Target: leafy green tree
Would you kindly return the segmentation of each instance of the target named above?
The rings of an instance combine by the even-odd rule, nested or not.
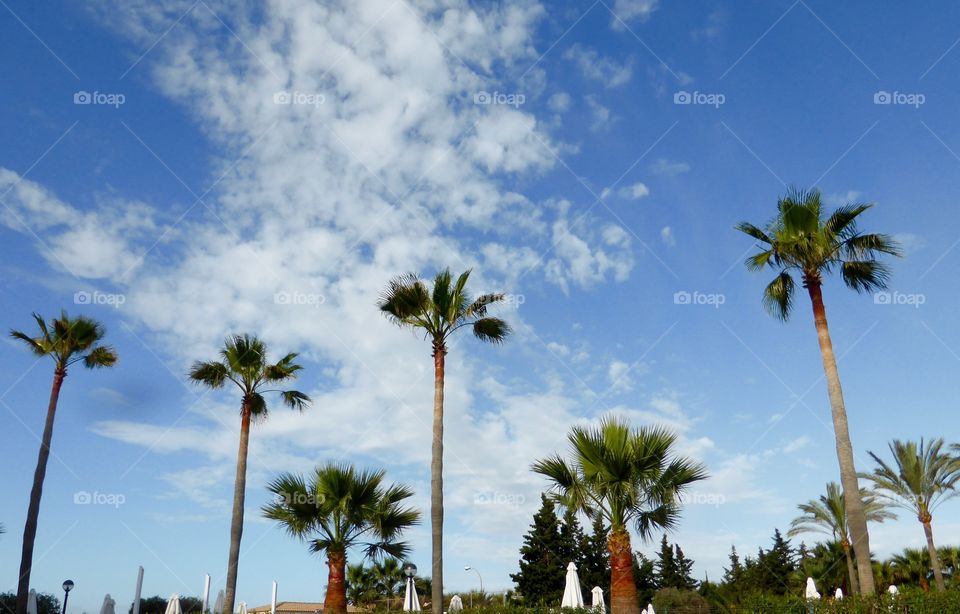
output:
[[[872,481],[878,490],[879,495],[892,504],[914,513],[923,527],[937,590],[943,592],[946,588],[937,551],[934,542],[932,526],[933,512],[939,505],[958,495],[957,485],[960,480],[960,461],[953,455],[943,451],[944,441],[938,438],[925,445],[923,439],[919,443],[894,440],[888,445],[895,463],[891,466],[874,453],[869,452],[877,466],[872,474],[865,474],[864,477]]]
[[[639,614],[640,608],[633,576],[633,551],[631,547],[629,529],[632,524],[642,539],[649,539],[653,531],[675,528],[680,516],[679,498],[689,485],[708,476],[703,465],[675,454],[676,436],[668,430],[656,427],[633,428],[618,417],[606,417],[597,428],[574,426],[568,436],[573,459],[569,463],[558,454],[536,462],[532,470],[552,480],[554,495],[564,507],[575,508],[593,519],[599,514],[610,527],[608,542],[611,566],[611,614]]]
[[[473,299],[465,289],[471,271],[464,272],[454,281],[448,268],[434,277],[432,291],[417,275],[412,273],[395,278],[389,284],[378,305],[380,310],[398,326],[422,331],[431,342],[435,376],[432,436],[431,467],[432,614],[443,614],[443,494],[443,430],[445,363],[449,340],[454,333],[465,326],[471,328],[476,338],[482,341],[498,344],[503,342],[510,332],[508,324],[501,319],[487,315],[488,306],[504,301],[505,296],[499,293],[485,294]]]
[[[749,257],[745,263],[750,270],[759,270],[769,266],[779,273],[764,291],[763,304],[771,314],[784,321],[789,318],[797,289],[794,274],[798,275],[811,301],[831,407],[842,486],[847,499],[846,507],[862,593],[873,594],[875,589],[870,558],[869,534],[858,482],[845,405],[822,294],[822,283],[825,275],[838,271],[847,286],[859,292],[870,292],[886,287],[890,269],[877,259],[882,254],[899,255],[897,244],[887,235],[861,233],[857,227],[857,218],[872,205],[850,204],[839,207],[825,219],[820,192],[792,190],[778,202],[777,214],[764,230],[745,221],[736,228],[761,243],[761,251]]]
[[[10,330],[10,336],[14,339],[23,342],[32,353],[39,358],[50,358],[54,364],[53,377],[41,443],[34,475],[23,536],[21,560],[17,593],[16,614],[26,614],[40,506],[52,439],[53,428],[62,385],[70,367],[79,362],[89,369],[111,367],[117,362],[118,356],[112,348],[101,344],[106,332],[99,322],[84,316],[72,318],[63,310],[59,318],[54,318],[49,324],[37,313],[32,314],[37,326],[37,335],[33,336],[17,330]]]
[[[61,614],[61,608],[59,600],[55,595],[46,593],[37,593],[37,598],[38,614]],[[11,592],[0,593],[0,614],[14,614],[16,610],[17,595]]]
[[[323,612],[329,614],[345,614],[347,609],[345,574],[348,549],[361,546],[366,557],[375,559],[384,555],[401,559],[409,553],[409,544],[398,540],[404,531],[419,522],[420,512],[403,504],[414,494],[408,486],[396,484],[386,486],[384,482],[385,471],[356,470],[352,465],[328,463],[316,467],[308,482],[304,477],[290,473],[283,474],[271,482],[268,489],[276,499],[262,508],[265,517],[279,522],[290,535],[307,542],[312,553],[326,553],[328,569],[328,580]]]
[[[605,600],[609,601],[610,566],[607,545],[609,532],[602,518],[598,516],[593,520],[591,533],[584,538],[581,560],[579,566],[580,576],[585,587],[589,589],[598,586],[602,588],[604,592]]]
[[[803,514],[792,521],[788,536],[793,537],[805,533],[821,533],[830,535],[835,542],[839,544],[844,552],[849,579],[848,592],[860,593],[859,583],[850,541],[844,494],[836,482],[829,482],[826,487],[826,494],[797,506]],[[861,489],[860,495],[867,522],[880,522],[897,517],[888,510],[887,504],[865,489]]]
[[[554,606],[561,601],[565,575],[565,563],[561,554],[560,529],[554,502],[545,495],[541,495],[541,507],[534,516],[532,525],[524,538],[520,551],[519,572],[511,575],[524,604],[528,606],[539,605]]]
[[[269,412],[265,394],[279,393],[284,403],[295,410],[301,411],[311,402],[307,394],[294,390],[281,390],[270,388],[275,385],[295,379],[302,367],[295,362],[297,353],[289,353],[276,363],[270,364],[267,360],[267,348],[261,340],[254,336],[243,334],[227,338],[220,353],[220,361],[194,362],[188,375],[193,382],[214,389],[220,389],[229,381],[238,387],[241,393],[240,417],[241,421],[240,436],[236,468],[224,608],[224,612],[234,612],[240,544],[242,536],[248,449],[251,421],[266,421]]]
[[[632,574],[637,593],[639,603],[650,604],[658,588],[655,563],[640,552],[635,552],[633,559]]]

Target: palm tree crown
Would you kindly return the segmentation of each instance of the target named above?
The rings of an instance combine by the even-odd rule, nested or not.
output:
[[[33,317],[37,324],[40,334],[35,337],[14,329],[10,333],[11,337],[21,341],[38,357],[50,357],[55,361],[57,368],[65,370],[70,366],[78,362],[83,362],[84,366],[92,369],[113,366],[119,358],[112,348],[99,344],[105,335],[105,330],[99,322],[85,316],[69,317],[66,311],[62,311],[60,317],[52,320],[49,326],[41,315],[34,313]]]
[[[834,482],[828,482],[826,493],[815,500],[808,501],[797,506],[803,514],[792,521],[787,537],[795,537],[804,533],[821,533],[830,535],[839,545],[849,541],[845,501],[840,485]],[[861,497],[868,522],[882,522],[888,519],[895,519],[896,515],[887,509],[887,505],[874,494],[865,489],[861,489]]]
[[[839,207],[825,219],[820,191],[816,190],[805,191],[793,189],[778,201],[778,214],[765,230],[746,222],[740,223],[736,228],[760,242],[763,250],[746,259],[746,266],[753,271],[769,267],[780,271],[764,291],[763,303],[768,312],[782,320],[788,319],[792,308],[796,285],[792,273],[796,272],[805,286],[813,282],[820,283],[823,274],[839,270],[846,285],[859,292],[868,292],[885,288],[889,275],[889,268],[876,258],[881,254],[900,255],[900,250],[892,238],[883,234],[868,234],[859,232],[856,224],[858,216],[873,206],[869,204],[849,204]]]
[[[274,364],[267,364],[265,345],[259,338],[246,334],[229,337],[220,352],[221,361],[194,362],[188,376],[194,381],[215,389],[222,388],[227,381],[233,382],[242,392],[244,402],[248,407],[252,417],[263,420],[267,416],[268,407],[263,394],[270,392],[279,392],[285,404],[294,409],[302,411],[310,401],[309,397],[304,393],[294,390],[263,389],[264,385],[275,384],[294,379],[302,367],[294,362],[298,354],[290,352]]]
[[[568,437],[573,455],[572,465],[558,455],[535,462],[532,470],[549,478],[554,483],[554,496],[563,505],[583,512],[593,519],[599,514],[610,526],[612,532],[626,531],[632,522],[640,537],[649,538],[655,530],[674,528],[679,518],[679,495],[692,483],[707,478],[707,473],[702,464],[673,455],[672,449],[676,441],[676,435],[659,427],[632,429],[628,423],[616,417],[609,417],[602,420],[598,428],[574,427]]]
[[[417,275],[412,273],[400,276],[390,281],[378,304],[379,309],[399,326],[423,330],[433,343],[435,350],[446,351],[445,341],[458,329],[469,326],[479,340],[500,344],[512,330],[504,320],[486,315],[488,306],[503,301],[506,295],[499,293],[483,294],[473,300],[465,288],[471,272],[467,271],[461,274],[455,282],[448,268],[434,276],[432,292]]]
[[[957,486],[960,481],[960,463],[954,455],[942,451],[945,442],[941,439],[934,439],[927,444],[921,439],[920,443],[894,440],[889,444],[895,466],[889,464],[873,452],[868,453],[877,464],[873,473],[862,475],[876,486],[879,495],[894,505],[915,513],[920,522],[929,522],[936,507],[959,494]]]
[[[311,551],[317,553],[333,551],[343,553],[354,547],[362,547],[365,556],[375,558],[386,555],[402,559],[409,551],[409,544],[398,539],[404,530],[419,523],[420,512],[411,507],[404,506],[404,501],[413,496],[413,491],[405,485],[384,485],[385,471],[357,470],[351,465],[329,463],[316,468],[309,481],[298,475],[286,473],[269,483],[268,490],[276,496],[275,501],[261,508],[265,517],[280,522],[291,536],[309,541]]]

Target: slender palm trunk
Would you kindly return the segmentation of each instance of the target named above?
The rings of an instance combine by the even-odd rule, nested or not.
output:
[[[323,610],[324,614],[346,614],[347,610],[345,575],[346,557],[344,552],[328,551],[328,581]]]
[[[443,614],[443,552],[442,548],[444,511],[443,504],[443,418],[445,363],[446,346],[441,342],[434,343],[435,380],[431,472],[431,523],[432,545],[432,570],[431,609],[433,614]]]
[[[851,594],[860,594],[860,589],[857,568],[856,568],[851,550],[850,544],[848,540],[844,540],[841,544],[844,552],[847,566],[849,582],[848,590],[849,590]]]
[[[23,537],[22,552],[17,596],[16,609],[16,614],[26,614],[33,560],[34,543],[37,531],[39,511],[44,480],[49,456],[56,410],[63,381],[66,376],[66,371],[64,367],[58,366],[54,372],[46,419],[33,482]]]
[[[241,411],[241,426],[237,462],[230,539],[230,543],[224,605],[224,614],[233,614],[235,604],[239,554],[243,528],[246,473],[251,415],[248,401],[244,399]]]
[[[945,583],[937,551],[934,542],[931,523],[933,518],[926,518],[921,521],[923,525],[929,554],[936,584],[938,592],[942,592],[946,590]]]
[[[831,407],[836,441],[836,446],[846,510],[859,579],[861,594],[872,595],[875,589],[870,553],[869,537],[865,512],[860,494],[847,418],[836,361],[829,332],[820,281],[807,278],[804,283],[811,298],[815,323]]]
[[[610,555],[611,571],[611,587],[610,592],[611,614],[639,614],[640,608],[636,587],[633,575],[633,554],[631,546],[629,533],[623,529],[611,531],[608,541],[608,551]]]

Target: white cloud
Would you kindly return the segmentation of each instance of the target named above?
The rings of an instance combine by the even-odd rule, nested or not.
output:
[[[671,177],[675,177],[680,174],[690,171],[690,165],[684,162],[672,161],[660,157],[657,161],[650,165],[649,169],[652,173],[663,176]]]
[[[783,447],[783,451],[786,453],[791,453],[796,452],[810,446],[813,442],[809,436],[804,435],[796,438],[786,443]]]
[[[614,88],[624,85],[629,82],[633,74],[632,61],[620,63],[608,57],[600,55],[596,50],[579,44],[575,44],[563,53],[563,58],[572,61],[579,69],[584,76],[592,80],[598,81],[608,88]]]
[[[547,279],[556,283],[567,293],[571,283],[586,287],[602,281],[610,274],[617,281],[625,280],[634,264],[629,236],[617,226],[608,226],[603,234],[607,248],[591,249],[587,240],[592,233],[578,234],[567,219],[570,203],[564,202],[560,204],[561,216],[553,225],[553,241],[555,257],[550,259],[546,267]]]
[[[590,129],[595,132],[599,132],[609,129],[616,120],[609,108],[597,102],[594,96],[589,95],[584,98],[590,110],[592,120],[590,124]]]
[[[651,193],[649,189],[643,182],[637,182],[620,190],[621,196],[635,200],[638,200],[647,196]]]
[[[643,21],[647,20],[654,11],[658,8],[659,0],[616,0],[613,5],[613,11],[620,20],[627,22],[634,20]],[[615,19],[613,24],[616,29],[623,28],[619,21]]]
[[[570,108],[571,102],[571,98],[569,94],[565,92],[559,92],[552,95],[548,100],[548,108],[557,113],[565,113]]]
[[[666,226],[661,229],[660,233],[661,241],[666,245],[671,247],[676,245],[676,240],[673,233],[671,226]]]

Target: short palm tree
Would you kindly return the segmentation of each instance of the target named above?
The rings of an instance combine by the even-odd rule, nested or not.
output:
[[[387,609],[390,609],[391,601],[397,594],[404,581],[404,573],[399,559],[393,558],[385,558],[384,560],[376,562],[371,568],[371,572],[375,582],[378,591],[387,601]]]
[[[633,428],[626,422],[615,417],[606,417],[596,428],[575,426],[568,435],[572,458],[569,462],[558,454],[536,462],[532,470],[552,480],[551,495],[563,506],[583,512],[590,518],[600,517],[610,529],[607,546],[611,565],[611,614],[637,614],[640,609],[633,573],[633,558],[629,530],[632,525],[643,540],[649,539],[655,531],[674,528],[679,521],[679,497],[690,484],[708,477],[705,468],[700,464],[675,455],[676,436],[667,430],[656,427]]]
[[[372,570],[366,567],[362,564],[351,564],[346,567],[345,581],[346,585],[346,600],[351,605],[359,607],[363,607],[375,603],[379,595],[373,575]]]
[[[850,204],[839,207],[825,218],[819,190],[791,190],[778,201],[778,213],[764,230],[745,221],[736,227],[759,242],[761,250],[746,260],[747,269],[758,270],[769,267],[779,272],[764,290],[763,305],[772,315],[784,321],[791,315],[796,291],[796,275],[807,292],[811,301],[831,408],[842,485],[845,496],[850,533],[856,557],[861,592],[868,595],[874,592],[868,529],[859,487],[843,394],[828,325],[822,293],[824,275],[838,271],[847,286],[859,292],[870,292],[885,288],[890,271],[878,258],[881,254],[900,255],[896,244],[888,235],[860,233],[856,220],[872,205]]]
[[[300,391],[275,389],[271,386],[295,379],[302,367],[295,362],[297,353],[289,353],[272,365],[267,360],[267,348],[261,340],[254,336],[244,334],[228,337],[220,354],[220,360],[194,363],[188,375],[194,382],[215,389],[221,389],[228,380],[241,390],[240,418],[241,423],[235,482],[224,606],[224,612],[233,612],[236,592],[239,552],[242,535],[248,450],[251,421],[264,421],[268,415],[268,404],[264,395],[278,392],[285,404],[301,412],[310,401],[309,397]]]
[[[450,270],[443,270],[434,277],[432,289],[413,273],[395,278],[389,283],[378,304],[381,311],[398,326],[422,331],[431,343],[435,371],[431,463],[432,614],[443,614],[443,556],[442,552],[443,526],[443,430],[445,357],[448,351],[448,341],[455,332],[468,326],[479,340],[499,344],[510,334],[510,328],[504,320],[487,315],[488,306],[503,301],[506,297],[500,293],[485,294],[473,299],[465,288],[471,271],[464,272],[454,281]]]
[[[384,485],[385,471],[356,470],[352,465],[330,463],[317,467],[307,482],[302,476],[286,473],[273,480],[267,489],[276,496],[274,502],[263,507],[264,516],[281,523],[290,535],[308,542],[311,552],[327,554],[328,581],[323,610],[325,614],[345,614],[347,607],[345,577],[348,550],[360,546],[367,557],[376,559],[384,555],[402,559],[408,552],[409,544],[398,540],[404,530],[419,523],[420,512],[404,505],[414,492],[405,485]]]
[[[932,524],[932,512],[942,503],[958,495],[957,485],[960,481],[960,463],[955,456],[943,451],[944,443],[942,439],[934,439],[927,444],[921,439],[920,443],[894,440],[888,445],[894,461],[892,466],[871,451],[870,455],[877,465],[873,473],[862,476],[872,481],[879,495],[894,505],[915,513],[924,530],[929,557],[938,591],[944,591],[946,587],[933,537]]]
[[[900,584],[917,585],[925,592],[929,590],[931,564],[928,550],[908,548],[901,553],[896,554],[891,558],[889,566],[890,580],[892,584]]]
[[[825,494],[814,500],[799,504],[798,508],[803,514],[792,521],[787,537],[794,537],[804,533],[821,533],[829,535],[842,548],[846,561],[849,582],[848,589],[859,594],[858,576],[852,555],[844,496],[839,485],[834,482],[829,482]],[[868,522],[882,522],[897,517],[889,511],[886,504],[867,490],[861,488],[861,497],[864,507],[864,511]]]
[[[82,316],[72,318],[63,310],[59,318],[54,318],[49,324],[39,315],[34,312],[33,317],[37,325],[37,336],[14,330],[10,332],[11,337],[24,343],[35,356],[52,358],[54,365],[54,373],[47,411],[24,530],[16,610],[18,614],[26,614],[30,585],[34,549],[42,491],[50,450],[53,428],[62,385],[70,367],[78,362],[90,369],[109,367],[117,362],[118,356],[112,348],[100,344],[106,334],[103,326],[95,320]]]

